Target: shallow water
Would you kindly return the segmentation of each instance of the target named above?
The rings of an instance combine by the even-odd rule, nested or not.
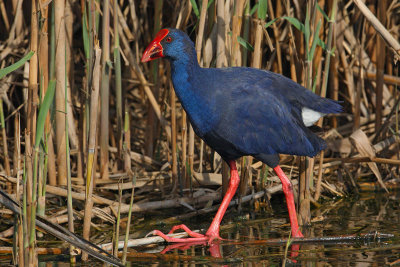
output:
[[[396,235],[389,240],[376,240],[372,238],[349,243],[343,242],[313,242],[291,246],[285,256],[286,243],[272,244],[267,241],[279,238],[288,238],[290,230],[288,223],[286,208],[279,197],[275,196],[272,203],[272,211],[246,212],[239,213],[231,210],[224,219],[221,238],[233,239],[237,242],[224,241],[211,247],[203,245],[193,246],[186,250],[172,249],[165,254],[171,256],[149,261],[145,259],[129,258],[131,266],[160,266],[198,266],[203,265],[224,266],[281,266],[285,262],[287,266],[381,266],[388,265],[400,259],[400,199],[399,194],[377,194],[369,192],[356,197],[325,202],[321,207],[312,210],[313,221],[309,227],[302,230],[306,237],[336,237],[342,235],[357,235],[376,232]],[[158,253],[169,248],[163,245],[146,249],[141,249],[140,252]],[[199,229],[198,222],[193,220],[185,222],[190,228]],[[169,226],[160,230],[168,231]]]
[[[229,209],[222,223],[221,237],[230,240],[216,243],[212,247],[202,244],[193,245],[187,248],[175,248],[163,244],[146,247],[136,248],[142,257],[128,257],[128,266],[280,266],[284,263],[288,266],[386,266],[399,260],[400,266],[400,192],[387,194],[368,192],[355,197],[332,200],[327,200],[321,207],[312,209],[312,216],[313,220],[310,226],[301,230],[306,237],[337,237],[343,235],[357,235],[376,232],[396,235],[388,240],[376,240],[372,238],[355,242],[313,242],[298,244],[292,244],[285,253],[287,244],[272,242],[278,239],[285,239],[289,237],[290,229],[286,207],[283,196],[274,195],[271,204],[272,208],[255,212],[247,205],[240,213],[234,209]],[[182,222],[193,229],[206,229],[212,219],[213,214],[199,217]],[[60,256],[40,256],[41,266],[68,266],[68,258]],[[87,266],[102,265],[98,262],[85,263],[78,263],[77,266]],[[168,232],[171,226],[157,227],[164,232]],[[147,233],[155,227],[150,227],[142,230]],[[0,259],[0,265],[6,262]],[[141,222],[145,225],[150,223]]]

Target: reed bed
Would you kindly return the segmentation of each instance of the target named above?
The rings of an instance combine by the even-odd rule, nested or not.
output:
[[[144,214],[156,209],[184,207],[191,213],[177,215],[164,221],[168,222],[210,212],[209,201],[219,201],[229,178],[226,165],[219,156],[195,136],[186,115],[175,96],[170,78],[170,68],[166,61],[158,60],[148,64],[140,63],[141,54],[157,32],[164,27],[175,27],[186,31],[195,43],[198,60],[203,67],[250,66],[281,73],[322,96],[342,101],[345,112],[335,117],[327,116],[318,122],[329,148],[314,159],[282,155],[281,162],[296,186],[302,225],[311,223],[310,208],[321,205],[323,200],[336,196],[342,197],[361,190],[391,190],[399,187],[399,113],[400,5],[398,1],[322,0],[318,1],[290,0],[201,0],[179,1],[148,0],[93,1],[32,0],[31,4],[18,0],[0,0],[0,124],[1,135],[0,158],[0,188],[10,193],[23,207],[22,217],[16,219],[17,233],[8,227],[0,233],[2,239],[18,233],[19,263],[36,263],[36,238],[42,238],[35,229],[36,212],[60,224],[69,222],[69,230],[74,231],[73,220],[83,220],[83,235],[87,240],[113,239],[116,251],[119,240],[141,235],[136,230]],[[238,196],[242,205],[252,195],[255,207],[269,200],[266,196],[279,192],[279,182],[265,165],[246,156],[240,163],[241,184]],[[115,236],[104,236],[92,229],[93,222],[115,225]],[[13,217],[8,215],[1,220],[12,226]],[[118,234],[122,223],[129,230]]]

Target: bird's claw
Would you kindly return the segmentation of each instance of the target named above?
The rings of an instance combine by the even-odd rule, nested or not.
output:
[[[206,241],[209,245],[215,240],[222,240],[222,239],[218,234],[216,235],[209,235],[211,236],[201,234],[193,231],[191,230],[186,226],[182,224],[181,225],[177,225],[173,227],[167,235],[160,231],[158,230],[154,230],[146,235],[147,238],[150,235],[156,235],[161,237],[166,241],[170,243],[183,243],[200,242],[204,242]],[[169,236],[168,237],[169,234],[173,234],[176,230],[182,230],[187,233],[190,237],[188,238],[177,238]]]

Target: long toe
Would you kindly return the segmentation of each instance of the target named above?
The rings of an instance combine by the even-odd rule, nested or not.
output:
[[[183,238],[178,238],[169,236],[158,230],[154,230],[147,235],[145,236],[152,235],[156,235],[161,237],[166,241],[170,243],[182,243],[186,242],[188,243],[192,242],[196,242],[203,241],[201,242],[208,241],[209,238],[206,236],[200,234],[199,233],[197,237]]]
[[[177,230],[181,230],[185,231],[188,235],[194,238],[201,238],[205,237],[205,235],[195,232],[189,229],[186,225],[182,224],[181,225],[177,225],[172,227],[172,228],[168,234],[172,234],[173,233]]]

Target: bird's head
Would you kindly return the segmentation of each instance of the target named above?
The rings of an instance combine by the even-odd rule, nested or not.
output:
[[[179,59],[183,56],[192,54],[194,49],[193,43],[190,39],[185,33],[180,30],[167,28],[168,29],[161,29],[153,40],[148,46],[144,52],[141,61],[143,62],[147,62],[158,58],[165,57],[175,60]]]

